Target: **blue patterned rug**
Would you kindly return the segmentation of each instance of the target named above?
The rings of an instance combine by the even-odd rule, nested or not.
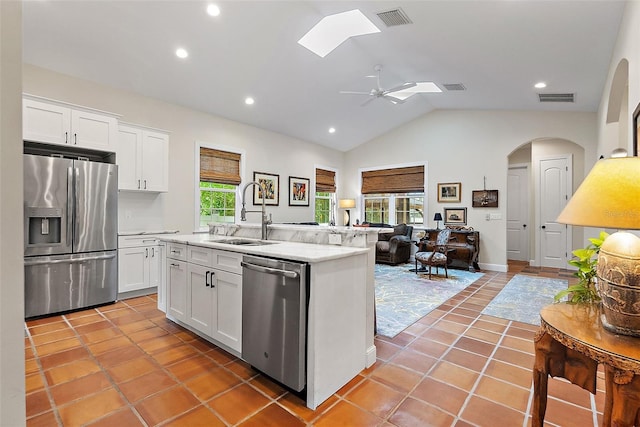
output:
[[[464,270],[448,269],[449,278],[445,279],[444,270],[440,267],[441,276],[432,275],[432,280],[428,280],[428,274],[409,272],[414,265],[408,264],[393,266],[381,264],[375,264],[375,273],[376,316],[377,334],[392,338],[406,328],[483,276],[483,273],[472,273]]]
[[[517,321],[535,325],[540,325],[540,319],[539,315],[540,309],[546,305],[553,303],[555,294],[568,287],[568,280],[537,277],[524,275],[515,275],[502,290],[485,308],[481,314],[489,315],[505,319]]]

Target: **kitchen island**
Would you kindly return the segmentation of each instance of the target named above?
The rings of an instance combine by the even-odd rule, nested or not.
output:
[[[166,278],[167,318],[191,330],[242,359],[242,256],[248,255],[308,264],[307,326],[306,341],[306,403],[309,408],[314,409],[360,372],[375,361],[375,349],[373,342],[372,314],[369,308],[372,304],[373,246],[367,243],[360,247],[309,243],[287,240],[270,240],[265,244],[251,237],[243,237],[240,245],[238,235],[251,234],[251,225],[238,234],[239,226],[235,226],[231,232],[210,234],[170,235],[162,238],[167,244],[166,258],[167,271]],[[339,232],[348,233],[342,240],[346,242],[359,240],[356,236],[364,237],[363,243],[369,241],[366,233],[358,233],[346,228]],[[290,230],[294,228],[299,240],[309,239],[308,231],[318,235],[319,229],[306,230],[295,227],[285,227]]]

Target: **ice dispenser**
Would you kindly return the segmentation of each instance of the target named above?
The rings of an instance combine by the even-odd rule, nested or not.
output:
[[[57,208],[27,207],[28,233],[28,245],[48,245],[61,243],[62,225],[62,208]]]

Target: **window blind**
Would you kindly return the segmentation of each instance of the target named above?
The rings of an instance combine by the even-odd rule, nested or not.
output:
[[[316,192],[325,192],[336,193],[335,174],[336,172],[317,168],[316,171]]]
[[[240,170],[240,154],[201,147],[200,150],[200,181],[212,182],[224,184],[239,185],[241,183]]]
[[[397,193],[424,192],[424,166],[409,167],[375,170],[362,172],[362,181],[361,194],[387,193]]]

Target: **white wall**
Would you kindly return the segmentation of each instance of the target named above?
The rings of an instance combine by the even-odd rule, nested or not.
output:
[[[160,195],[120,193],[119,202],[119,230],[124,231],[144,229],[175,229],[188,233],[194,230],[195,204],[194,182],[195,178],[195,140],[233,147],[243,150],[247,153],[244,165],[243,183],[253,180],[253,171],[278,174],[280,179],[280,192],[279,207],[267,207],[275,222],[297,222],[314,220],[313,202],[309,207],[288,207],[288,176],[310,178],[313,187],[315,175],[315,166],[319,164],[341,171],[344,153],[318,145],[165,102],[86,81],[25,64],[23,76],[24,92],[121,114],[123,121],[164,129],[170,131],[169,156],[169,193]],[[248,214],[248,222],[260,222],[259,214]]]
[[[527,142],[542,138],[553,138],[571,141],[584,148],[586,158],[596,158],[596,113],[527,112],[505,111],[434,111],[407,124],[346,153],[344,191],[350,194],[360,194],[357,186],[358,168],[396,164],[408,161],[426,161],[428,165],[427,189],[428,205],[427,218],[433,218],[434,213],[446,207],[468,207],[468,225],[479,231],[481,236],[480,262],[485,268],[506,269],[506,186],[509,154]],[[471,208],[471,191],[482,189],[485,175],[487,179],[487,189],[499,189],[499,209]],[[462,199],[460,204],[437,203],[437,182],[462,182]],[[486,213],[500,213],[503,219],[486,221]]]
[[[25,424],[24,298],[23,285],[23,240],[22,227],[23,209],[21,121],[21,89],[22,39],[21,2],[10,2],[0,1],[0,211],[0,421],[0,426],[20,426]]]

